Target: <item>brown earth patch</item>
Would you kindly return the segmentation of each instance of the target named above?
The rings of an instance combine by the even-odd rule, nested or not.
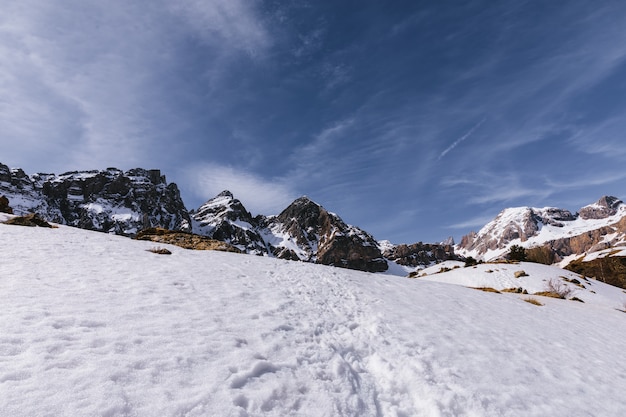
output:
[[[201,250],[212,250],[237,253],[242,253],[242,251],[230,244],[198,235],[184,232],[170,230],[162,228],[148,228],[139,232],[135,239],[149,241],[166,244],[172,244],[186,249]]]
[[[33,227],[39,226],[37,227],[55,228],[56,226],[51,225],[36,214],[32,213],[24,216],[20,216],[14,217],[4,222],[5,224],[14,225]]]

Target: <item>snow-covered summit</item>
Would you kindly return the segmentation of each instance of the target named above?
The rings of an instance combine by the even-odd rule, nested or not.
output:
[[[229,243],[248,253],[258,255],[268,255],[267,245],[259,233],[258,219],[254,219],[239,200],[235,198],[230,191],[225,190],[203,204],[192,214],[193,224],[192,230],[198,234]]]
[[[527,247],[539,246],[551,242],[560,240],[561,254],[568,255],[577,251],[577,247],[562,248],[563,243],[568,246],[570,242],[563,242],[564,239],[570,239],[594,231],[598,235],[596,241],[589,245],[585,245],[584,251],[592,248],[594,244],[603,240],[613,233],[618,233],[610,239],[622,240],[626,231],[619,226],[619,222],[626,217],[626,205],[620,200],[615,197],[604,196],[596,203],[581,208],[579,213],[573,214],[568,210],[551,207],[542,208],[522,207],[504,209],[495,219],[488,223],[478,232],[473,232],[463,237],[457,248],[457,253],[467,256],[484,259],[493,259],[501,256],[508,251],[511,245],[515,244]]]

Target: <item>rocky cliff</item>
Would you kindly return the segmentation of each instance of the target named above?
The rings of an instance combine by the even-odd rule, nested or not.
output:
[[[29,176],[20,169],[10,169],[5,165],[0,164],[0,194],[8,198],[10,206],[16,214],[36,213],[48,221],[93,230],[132,236],[145,227],[161,227],[176,230],[190,230],[190,218],[180,196],[177,184],[167,184],[165,177],[157,170],[134,169],[124,172],[115,168],[111,168],[101,171],[75,171],[59,175],[51,174],[37,174]]]

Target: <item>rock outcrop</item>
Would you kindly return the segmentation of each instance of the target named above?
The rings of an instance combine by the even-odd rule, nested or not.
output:
[[[6,196],[2,195],[0,195],[0,212],[2,213],[13,214],[13,210],[9,205],[9,200]]]
[[[453,244],[448,243],[434,244],[426,244],[418,241],[418,243],[410,244],[388,245],[383,251],[383,256],[387,259],[395,262],[400,265],[413,267],[426,266],[436,263],[448,260],[455,260],[460,258],[455,253]]]
[[[39,227],[52,228],[57,227],[50,224],[46,221],[41,218],[36,213],[32,213],[24,216],[16,216],[11,218],[3,223],[10,225],[15,225],[31,227]]]
[[[150,227],[139,232],[136,237],[137,240],[144,240],[166,244],[172,244],[186,249],[199,250],[212,250],[239,253],[243,253],[239,249],[225,242],[186,232],[176,231],[155,227]]]

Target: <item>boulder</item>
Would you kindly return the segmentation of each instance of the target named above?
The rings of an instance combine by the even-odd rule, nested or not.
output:
[[[0,212],[9,214],[13,214],[13,210],[9,205],[9,200],[6,196],[2,195],[1,197],[0,195]]]

